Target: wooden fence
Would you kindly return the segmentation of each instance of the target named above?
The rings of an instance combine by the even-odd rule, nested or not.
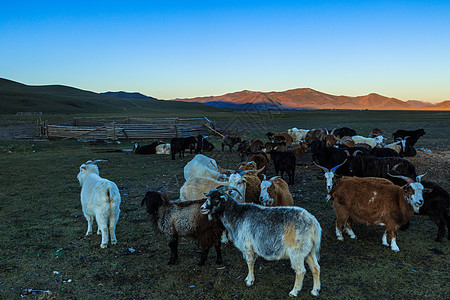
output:
[[[41,124],[40,134],[48,138],[73,138],[83,140],[113,140],[128,139],[132,140],[143,139],[168,139],[174,137],[184,137],[202,134],[204,135],[210,132],[207,126],[211,126],[212,122],[206,118],[191,118],[187,119],[173,118],[138,118],[120,117],[112,118],[74,118],[73,123],[69,125],[53,125],[46,122]]]

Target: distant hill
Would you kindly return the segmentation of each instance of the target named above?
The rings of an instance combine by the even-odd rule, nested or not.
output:
[[[416,100],[409,100],[407,101],[406,102],[406,103],[411,104],[413,106],[418,108],[426,106],[433,106],[434,104],[429,102]]]
[[[140,93],[136,92],[127,92],[123,91],[115,92],[108,91],[110,92],[99,93],[102,95],[110,96],[118,98],[129,99],[145,99],[158,100],[158,99],[144,95]]]
[[[257,92],[244,90],[240,92],[231,93],[220,96],[201,97],[184,99],[173,99],[178,101],[202,103],[215,106],[226,107],[236,107],[236,106],[252,108],[260,106],[264,106],[281,109],[344,109],[359,110],[363,109],[372,110],[410,110],[425,109],[436,110],[445,109],[446,105],[442,105],[416,101],[410,103],[393,98],[386,97],[378,94],[372,93],[368,95],[355,97],[343,96],[338,96],[322,93],[309,88],[301,88],[279,92]]]
[[[151,113],[171,113],[175,115],[180,111],[198,113],[196,112],[206,113],[210,112],[223,111],[223,109],[196,103],[175,102],[171,101],[159,100],[151,97],[139,98],[119,98],[107,95],[79,89],[67,86],[59,85],[30,86],[9,80],[0,78],[0,114],[15,114],[18,112],[42,112],[45,114],[85,114],[90,113],[94,114],[99,113],[125,114],[136,113],[140,114]]]
[[[450,110],[450,100],[447,100],[433,105],[425,106],[424,106],[419,109],[424,110]]]

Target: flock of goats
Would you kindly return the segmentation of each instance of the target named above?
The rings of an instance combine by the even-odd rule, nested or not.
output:
[[[294,182],[296,159],[298,155],[309,151],[315,164],[324,171],[328,199],[332,199],[336,215],[336,239],[343,241],[343,231],[351,238],[357,238],[352,229],[352,221],[373,226],[381,226],[385,229],[381,243],[395,251],[399,251],[396,241],[398,228],[409,226],[409,219],[414,213],[427,214],[439,226],[436,241],[443,241],[447,224],[450,240],[449,194],[435,182],[421,180],[424,175],[417,175],[414,165],[405,157],[416,155],[414,144],[426,132],[422,129],[411,131],[399,130],[393,134],[395,142],[387,145],[381,131],[375,128],[368,137],[357,136],[354,130],[345,127],[334,130],[330,135],[323,129],[305,130],[293,128],[282,134],[266,133],[269,140],[266,144],[258,138],[248,142],[237,137],[225,136],[222,141],[222,151],[228,146],[230,152],[236,144],[242,160],[238,171],[223,169],[212,159],[202,154],[215,148],[203,137],[173,138],[170,144],[135,145],[134,153],[158,153],[156,147],[164,148],[163,153],[184,157],[184,150],[190,149],[198,153],[184,168],[185,182],[180,190],[180,200],[172,201],[160,190],[148,191],[142,201],[156,230],[168,237],[171,252],[169,264],[174,264],[178,257],[178,241],[180,237],[190,237],[196,240],[201,251],[199,265],[205,264],[209,249],[214,246],[217,253],[216,263],[222,263],[221,242],[230,241],[242,252],[248,266],[248,274],[245,281],[249,287],[255,282],[253,266],[258,255],[270,261],[289,258],[296,275],[294,287],[288,295],[295,297],[301,289],[307,263],[313,275],[313,287],[311,294],[317,296],[320,290],[320,267],[318,263],[322,229],[316,218],[305,209],[295,206],[289,188]],[[115,227],[119,216],[120,194],[116,184],[99,176],[98,161],[88,161],[80,166],[78,179],[82,187],[81,198],[83,212],[88,222],[87,235],[91,234],[94,217],[98,225],[98,234],[102,235],[101,247],[106,248],[109,241],[116,245]],[[265,174],[272,161],[276,176],[268,179]],[[288,175],[287,183],[282,177],[285,171]]]

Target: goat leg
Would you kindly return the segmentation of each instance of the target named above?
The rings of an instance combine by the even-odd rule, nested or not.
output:
[[[222,260],[221,246],[221,242],[219,241],[215,246],[217,256],[216,260],[216,264],[222,264],[223,261]]]
[[[206,262],[209,251],[209,248],[205,248],[207,249],[202,249],[201,251],[200,260],[198,264],[199,266],[203,266],[205,263]]]
[[[169,245],[171,252],[170,259],[168,263],[170,265],[171,265],[175,264],[178,258],[178,237],[174,237],[170,240]]]

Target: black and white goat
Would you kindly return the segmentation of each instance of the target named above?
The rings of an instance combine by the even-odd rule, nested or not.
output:
[[[222,264],[221,246],[221,238],[224,228],[220,221],[216,218],[208,219],[208,217],[200,213],[200,208],[205,200],[189,201],[176,203],[170,201],[166,195],[158,191],[147,191],[141,203],[141,207],[145,205],[155,230],[167,236],[171,252],[170,259],[168,264],[175,264],[178,257],[178,241],[179,237],[190,237],[196,240],[200,249],[202,250],[200,260],[198,265],[204,265],[210,248],[214,245],[217,253],[216,264]]]
[[[318,263],[322,229],[316,218],[303,208],[297,207],[265,207],[251,203],[238,203],[225,192],[230,187],[222,187],[210,191],[207,195],[207,200],[201,207],[201,213],[207,215],[210,219],[218,215],[235,246],[242,252],[248,266],[248,275],[245,279],[247,286],[252,286],[255,280],[253,268],[256,258],[260,256],[267,260],[279,260],[288,257],[296,274],[295,285],[288,295],[295,297],[301,289],[306,271],[304,264],[305,260],[313,274],[313,288],[310,294],[317,296],[320,290],[320,267]]]

